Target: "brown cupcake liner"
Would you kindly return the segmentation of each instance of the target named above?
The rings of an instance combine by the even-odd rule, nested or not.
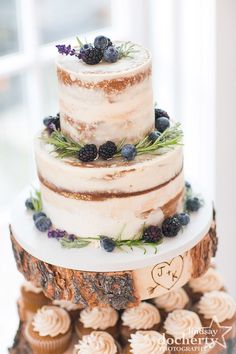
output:
[[[52,337],[52,339],[45,339],[44,337],[40,338],[35,338],[31,336],[29,332],[29,328],[30,324],[29,323],[26,327],[25,332],[25,336],[30,346],[34,352],[34,354],[62,354],[69,348],[71,341],[72,335],[72,331],[71,327],[70,330],[59,338],[55,337]]]
[[[52,301],[48,298],[45,296],[43,292],[41,292],[38,294],[34,293],[30,291],[26,291],[22,286],[21,291],[21,297],[23,305],[26,310],[31,312],[36,313],[38,309],[45,305],[47,305],[51,304]]]
[[[114,339],[118,339],[119,335],[119,329],[117,325],[113,326],[115,327],[110,327],[106,329],[101,329],[85,328],[81,322],[77,320],[74,324],[75,333],[76,333],[79,339],[80,339],[85,335],[89,335],[91,332],[96,331],[103,331],[109,333]]]

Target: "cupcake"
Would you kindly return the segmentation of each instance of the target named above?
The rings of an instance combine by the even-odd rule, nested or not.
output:
[[[169,353],[167,349],[167,343],[164,335],[156,331],[137,331],[136,333],[132,334],[128,344],[127,345],[124,350],[124,354],[145,354],[149,353],[154,354],[167,354]]]
[[[205,337],[202,333],[202,324],[199,317],[195,312],[187,310],[182,309],[182,310],[177,309],[169,313],[164,323],[163,327],[168,344],[168,349],[172,352],[186,352],[189,354],[200,352],[202,346],[204,342]]]
[[[138,306],[126,309],[123,313],[121,317],[122,322],[120,326],[120,332],[123,342],[126,343],[133,333],[134,334],[138,330],[158,330],[160,326],[161,318],[159,310],[153,305],[149,303],[145,302],[141,302]]]
[[[21,294],[20,298],[18,302],[19,308],[19,314],[22,321],[26,321],[31,319],[38,309],[45,305],[47,305],[51,304],[51,300],[46,297],[43,292],[42,288],[38,287],[36,287],[30,282],[25,282],[21,287]]]
[[[27,324],[25,331],[25,336],[33,351],[38,354],[62,354],[69,347],[71,339],[72,334],[72,330],[71,321],[69,315],[65,310],[55,306],[43,306],[34,316],[32,320]]]
[[[214,330],[215,329],[219,329],[218,325],[222,326],[226,326],[230,327],[229,332],[225,335],[225,339],[230,339],[235,337],[236,325],[236,303],[234,299],[227,293],[223,291],[213,291],[204,294],[196,306],[198,312],[204,327],[209,327]],[[213,331],[209,334],[212,335]]]
[[[78,320],[75,321],[75,330],[79,338],[81,338],[85,335],[88,335],[95,330],[104,331],[108,332],[114,338],[118,338],[118,331],[117,324],[119,316],[117,311],[111,307],[95,307],[93,308],[89,308],[83,309],[80,313]]]
[[[73,354],[117,354],[121,353],[121,349],[120,349],[119,345],[109,333],[102,331],[94,331],[89,334],[84,336],[83,336],[81,340],[79,340],[79,343],[74,346]]]
[[[82,308],[82,306],[78,304],[74,304],[73,302],[64,300],[53,300],[52,303],[53,305],[58,306],[66,310],[69,314],[72,320],[73,320],[78,317],[79,314]]]
[[[184,289],[182,288],[178,288],[180,289],[170,291],[164,294],[153,299],[153,301],[156,306],[160,311],[162,319],[165,319],[169,312],[172,312],[173,310],[180,309],[188,309],[190,306],[190,300],[188,295]]]
[[[206,272],[205,274],[198,278],[192,278],[188,283],[186,287],[186,289],[192,301],[192,303],[195,303],[200,300],[201,296],[206,292],[217,290],[224,290],[223,285],[223,281],[219,273],[212,267],[210,267]]]

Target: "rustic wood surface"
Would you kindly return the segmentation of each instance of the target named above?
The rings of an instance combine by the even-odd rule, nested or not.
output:
[[[27,280],[32,282],[35,286],[42,287],[45,295],[51,299],[62,299],[71,301],[84,307],[105,306],[109,304],[116,309],[122,309],[136,305],[140,302],[140,298],[136,291],[134,279],[132,271],[108,272],[90,272],[80,271],[54,266],[35,258],[23,249],[16,240],[11,231],[11,238],[13,250],[18,270],[22,273]],[[216,227],[214,221],[212,227],[202,240],[194,247],[190,251],[193,266],[192,273],[192,277],[198,277],[206,271],[210,265],[211,259],[216,254],[217,244]]]

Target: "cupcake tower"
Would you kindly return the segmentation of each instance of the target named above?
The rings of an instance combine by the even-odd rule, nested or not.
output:
[[[32,287],[27,283],[22,286],[19,301],[20,330],[14,345],[10,352],[19,354],[24,353],[60,354],[89,353],[114,354],[119,353],[130,354],[160,354],[183,351],[190,353],[200,353],[217,354],[222,352],[224,344],[227,348],[233,348],[236,341],[236,302],[225,290],[219,274],[215,269],[210,268],[204,275],[196,279],[198,283],[197,293],[201,294],[197,302],[192,290],[191,280],[184,288],[171,291],[154,299],[141,302],[138,306],[120,311],[115,310],[111,307],[98,307],[82,309],[76,308],[74,304],[69,302],[50,301],[45,297],[43,302],[40,290]],[[34,307],[29,306],[31,300]],[[24,295],[27,288],[27,297]]]
[[[183,133],[180,124],[174,122],[167,112],[154,106],[152,87],[152,61],[150,52],[141,46],[130,42],[115,42],[104,36],[97,36],[92,43],[84,43],[78,38],[74,45],[57,44],[59,54],[56,62],[59,91],[59,114],[43,118],[43,129],[36,135],[34,148],[39,184],[22,192],[13,207],[10,234],[17,267],[28,282],[22,286],[18,305],[21,322],[15,346],[23,345],[36,353],[61,354],[67,346],[69,352],[110,354],[123,351],[134,353],[144,352],[163,353],[168,352],[167,336],[173,337],[180,329],[171,324],[184,317],[199,327],[201,322],[198,315],[192,309],[206,292],[208,282],[200,279],[208,270],[217,248],[216,223],[211,201],[207,197],[197,194],[189,182],[185,182],[183,164]],[[223,286],[215,290],[217,280],[211,282],[212,290],[223,291]]]

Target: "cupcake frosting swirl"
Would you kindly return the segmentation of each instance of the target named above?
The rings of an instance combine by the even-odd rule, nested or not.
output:
[[[26,292],[31,292],[37,294],[42,293],[43,291],[43,289],[39,287],[35,287],[31,282],[27,281],[26,281],[22,286]]]
[[[198,278],[192,279],[189,281],[189,285],[193,292],[200,292],[202,293],[211,291],[215,290],[219,290],[221,289],[223,285],[223,281],[221,277],[214,268],[209,268],[206,273],[202,276]]]
[[[114,327],[116,324],[118,320],[118,315],[117,311],[110,307],[98,308],[100,307],[95,307],[91,309],[87,308],[81,311],[80,316],[80,320],[86,329],[87,328],[91,328],[95,330],[99,329],[100,330],[105,330],[110,327]]]
[[[203,295],[200,300],[197,306],[198,308],[199,313],[203,315],[204,318],[208,319],[212,319],[215,317],[220,323],[228,319],[232,319],[236,312],[236,303],[234,299],[228,294],[222,291],[211,291],[213,292],[208,292]]]
[[[131,329],[139,330],[140,329],[151,329],[152,327],[160,322],[160,314],[158,309],[153,305],[146,302],[142,302],[136,307],[131,308],[127,309],[123,312],[122,317],[123,325],[127,326]]]
[[[167,349],[167,343],[165,338],[164,335],[163,335],[156,331],[138,331],[134,334],[131,334],[131,339],[129,340],[131,348],[131,353],[136,354],[152,353],[153,354],[163,354]]]
[[[196,333],[199,332],[202,326],[201,322],[198,315],[195,313],[191,311],[185,310],[174,310],[173,312],[169,313],[165,321],[164,326],[166,333],[170,335],[176,339],[191,338],[193,338]]]
[[[77,310],[81,308],[80,305],[72,303],[71,301],[61,300],[55,300],[53,301],[53,305],[54,305],[58,306],[68,311],[70,311]]]
[[[73,354],[117,354],[118,352],[117,347],[112,336],[109,333],[100,331],[94,331],[89,335],[85,335],[74,348]]]
[[[68,314],[65,310],[55,306],[43,306],[36,314],[34,317],[32,324],[33,328],[34,331],[39,333],[39,335],[43,337],[45,336],[56,337],[57,335],[66,333],[69,329],[71,323],[70,318]]]
[[[154,303],[155,303],[157,307],[164,309],[166,312],[170,312],[176,309],[182,309],[188,304],[189,300],[189,298],[186,292],[183,288],[181,288],[177,290],[173,290],[154,299]]]

